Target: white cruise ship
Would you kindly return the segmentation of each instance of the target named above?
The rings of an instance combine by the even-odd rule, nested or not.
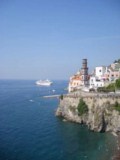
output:
[[[36,85],[45,86],[49,86],[54,82],[52,82],[49,80],[38,80],[37,82],[36,80]]]

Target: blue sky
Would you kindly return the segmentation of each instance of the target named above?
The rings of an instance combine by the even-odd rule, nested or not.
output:
[[[108,65],[116,59],[120,58],[120,0],[19,0],[11,0],[13,1],[5,0],[0,0],[0,79],[43,79],[47,78],[52,79],[67,79],[79,69],[81,68],[81,63],[83,58],[87,58],[90,71],[96,66],[104,65]]]

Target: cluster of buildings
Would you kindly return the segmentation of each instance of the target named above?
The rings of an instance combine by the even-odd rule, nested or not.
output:
[[[120,78],[120,64],[119,62],[115,62],[112,64],[108,66],[103,66],[95,67],[95,68],[92,74],[88,74],[88,72],[87,59],[83,59],[82,62],[82,68],[74,75],[70,77],[70,79],[68,89],[69,92],[81,89],[85,91],[89,91],[91,89],[97,89],[99,87],[103,87],[111,83],[112,81],[113,83],[116,79]]]

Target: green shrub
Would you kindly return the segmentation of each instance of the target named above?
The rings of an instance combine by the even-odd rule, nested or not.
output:
[[[120,89],[120,79],[117,79],[116,81],[116,85],[115,83],[117,89]]]
[[[78,111],[78,115],[80,115],[80,116],[88,112],[88,107],[84,101],[82,100],[84,99],[80,99],[79,103],[77,107]]]
[[[113,84],[108,85],[110,86],[104,87],[98,87],[97,90],[99,92],[103,92],[107,93],[110,92],[114,92],[115,90],[115,88]]]
[[[100,92],[115,92],[115,89],[120,89],[120,79],[117,79],[115,83],[112,83],[110,84],[106,87],[98,87],[97,91]]]
[[[105,88],[111,91],[114,91],[115,89],[115,83],[112,83],[110,84]]]
[[[120,112],[120,104],[116,101],[114,105],[115,110],[116,110]]]
[[[104,87],[98,87],[97,90],[99,92],[108,92],[108,90]]]
[[[61,94],[60,97],[61,100],[63,100],[63,94]]]

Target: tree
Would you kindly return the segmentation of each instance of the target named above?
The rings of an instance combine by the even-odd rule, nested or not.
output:
[[[114,105],[114,108],[118,111],[120,112],[120,104],[116,101]]]
[[[78,108],[78,113],[80,116],[88,112],[88,107],[82,98],[81,98],[78,105],[77,110]]]
[[[114,63],[117,63],[117,60],[115,60]]]
[[[116,60],[115,59],[114,63],[120,63],[120,59]]]
[[[116,82],[115,86],[116,84],[116,88],[120,89],[120,79],[117,79]]]
[[[63,94],[61,94],[60,97],[61,100],[63,100]]]

